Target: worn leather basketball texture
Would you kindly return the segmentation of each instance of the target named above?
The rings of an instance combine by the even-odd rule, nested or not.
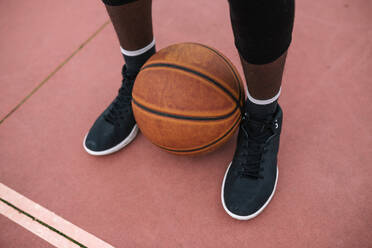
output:
[[[137,76],[132,93],[132,105],[135,118],[141,131],[152,143],[169,152],[181,155],[190,155],[199,154],[214,150],[229,140],[238,127],[241,119],[243,105],[245,97],[244,88],[239,74],[233,65],[226,57],[216,50],[205,45],[194,43],[182,43],[169,46],[157,52],[146,62]]]

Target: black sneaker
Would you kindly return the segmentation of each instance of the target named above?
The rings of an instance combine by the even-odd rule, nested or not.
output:
[[[247,220],[255,217],[261,213],[273,197],[276,188],[278,176],[277,161],[277,156],[283,116],[280,106],[278,105],[276,113],[265,121],[257,121],[250,118],[247,113],[243,116],[239,131],[237,146],[234,157],[225,174],[222,185],[221,199],[225,211],[232,217],[239,220]]]
[[[92,155],[105,155],[113,153],[121,149],[130,143],[136,136],[138,132],[138,128],[134,119],[131,103],[132,97],[132,90],[136,75],[129,75],[124,64],[122,71],[123,78],[121,87],[117,96],[104,112],[100,115],[93,125],[89,132],[85,137],[83,144],[86,151]]]

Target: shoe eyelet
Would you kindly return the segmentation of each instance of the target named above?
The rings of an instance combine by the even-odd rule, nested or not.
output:
[[[274,124],[275,129],[278,129],[279,125],[277,119],[276,121],[275,119]]]

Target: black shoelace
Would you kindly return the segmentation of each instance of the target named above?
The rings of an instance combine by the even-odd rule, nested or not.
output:
[[[114,125],[116,125],[115,124],[120,126],[120,120],[122,121],[123,120],[127,117],[127,113],[131,110],[132,90],[135,78],[136,77],[128,74],[125,66],[124,66],[122,74],[123,76],[122,85],[119,90],[117,96],[114,100],[109,109],[108,113],[104,116],[105,120],[109,122]]]
[[[265,144],[266,140],[273,134],[273,129],[277,123],[270,121],[260,121],[260,122],[253,120],[249,119],[248,120],[246,114],[242,119],[241,127],[243,136],[240,141],[240,149],[236,160],[241,167],[240,172],[239,170],[241,176],[255,178],[253,179],[263,178],[263,176],[259,173],[265,169],[260,166],[263,161],[263,155],[266,151]]]

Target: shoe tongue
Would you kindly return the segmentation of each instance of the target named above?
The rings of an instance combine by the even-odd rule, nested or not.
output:
[[[126,90],[127,93],[131,93],[134,85],[134,79],[128,78],[133,76],[131,76],[125,75],[127,76],[124,76],[122,83],[121,89],[126,89]]]
[[[137,71],[129,71],[122,77],[126,77],[130,80],[134,80],[139,72]]]
[[[125,64],[122,69],[122,75],[123,79],[124,79],[134,80],[139,72],[139,70],[129,70]],[[129,80],[125,80],[127,81]]]
[[[267,128],[267,126],[268,124],[261,120],[261,121],[251,119],[247,122],[246,127],[250,137],[251,138],[258,141],[265,141],[271,134],[271,132],[269,128]]]
[[[264,122],[251,119],[247,122],[246,128],[247,126],[247,131],[252,134],[260,134],[263,130],[265,126],[265,124]]]
[[[251,120],[247,122],[247,127],[249,132],[251,132],[255,133],[260,132],[263,127],[263,123],[258,121],[254,120],[251,119]]]

